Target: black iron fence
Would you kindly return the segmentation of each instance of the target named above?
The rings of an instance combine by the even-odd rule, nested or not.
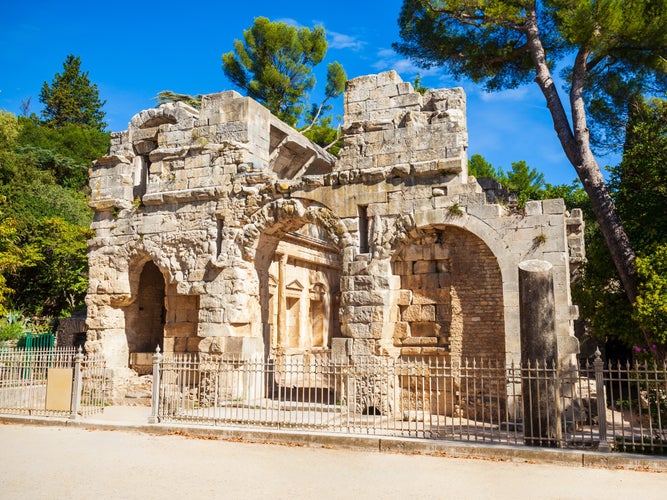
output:
[[[244,359],[204,355],[171,355],[165,358],[158,353],[154,358],[154,397],[152,421],[235,426],[254,426],[327,432],[399,436],[541,446],[624,451],[661,454],[667,451],[666,419],[667,415],[667,368],[663,365],[603,363],[599,357],[589,364],[578,366],[551,367],[539,362],[523,366],[506,366],[478,360],[448,363],[436,358],[389,359],[372,357],[339,362],[322,353],[286,356],[274,360]]]

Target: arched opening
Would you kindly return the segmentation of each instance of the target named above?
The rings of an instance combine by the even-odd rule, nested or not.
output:
[[[130,357],[129,364],[131,368],[136,369],[141,366],[138,371],[146,371],[145,365],[150,364],[141,353],[152,354],[158,346],[164,351],[164,332],[166,320],[165,289],[165,281],[162,274],[158,268],[152,261],[147,261],[141,271],[135,300],[125,309],[125,329]]]
[[[496,257],[486,244],[473,233],[454,226],[434,226],[412,231],[412,237],[398,249],[392,260],[392,273],[400,278],[400,288],[394,293],[395,321],[393,343],[399,350],[401,357],[422,359],[425,367],[444,363],[452,367],[452,376],[444,377],[437,374],[427,377],[400,377],[401,407],[447,415],[483,415],[486,420],[502,413],[505,403],[503,381],[505,350],[505,332],[502,275]],[[458,367],[467,363],[485,368],[489,381],[482,386],[470,388],[457,374]]]
[[[392,261],[393,274],[400,277],[400,288],[394,296],[398,319],[394,329],[394,345],[401,348],[401,354],[442,355],[446,360],[482,359],[503,364],[505,357],[505,336],[502,277],[496,257],[482,240],[468,231],[454,226],[437,226],[417,230],[413,237],[398,249]]]

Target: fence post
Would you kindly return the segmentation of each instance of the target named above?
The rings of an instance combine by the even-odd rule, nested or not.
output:
[[[70,419],[75,421],[78,417],[78,412],[80,408],[81,400],[82,376],[82,372],[81,367],[84,356],[81,347],[79,347],[77,352],[74,357],[74,365],[73,369],[74,373],[72,389],[70,412]]]
[[[605,452],[610,452],[610,447],[607,437],[606,414],[606,396],[604,383],[603,370],[604,363],[601,357],[601,353],[598,347],[595,352],[595,358],[593,362],[595,374],[597,407],[598,418],[599,438],[598,451]]]
[[[158,344],[155,354],[153,356],[153,369],[152,392],[151,414],[148,419],[148,424],[153,424],[158,423],[159,393],[160,387],[160,362],[162,361],[163,357],[160,352],[160,348]]]

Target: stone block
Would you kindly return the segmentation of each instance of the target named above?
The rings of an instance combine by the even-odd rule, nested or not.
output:
[[[413,263],[413,268],[412,272],[415,274],[423,274],[432,273],[436,272],[436,261],[430,260],[418,260]]]
[[[435,321],[435,305],[423,305],[421,308],[420,318],[419,321],[426,322],[430,322]]]
[[[412,323],[412,322],[421,321],[422,316],[421,313],[422,305],[409,305],[401,308],[401,321]]]
[[[384,304],[385,300],[384,296],[380,293],[376,291],[355,291],[353,292],[345,292],[341,294],[341,305],[359,306],[382,305]]]
[[[563,199],[552,199],[550,200],[543,200],[542,204],[543,214],[563,214],[565,211],[565,204]]]
[[[417,290],[413,290],[412,300],[412,304],[419,305],[429,305],[436,304],[438,301],[437,294],[434,293],[434,289],[419,289]]]
[[[259,355],[263,355],[263,344],[262,339],[249,336],[241,336],[237,337],[222,337],[222,346],[225,353],[241,359],[254,359]]]
[[[542,201],[536,201],[530,200],[526,202],[524,209],[526,216],[533,216],[542,215]]]
[[[196,335],[197,331],[197,327],[196,323],[189,323],[182,322],[178,323],[167,324],[165,327],[165,336],[170,337],[185,337],[192,336]]]
[[[410,328],[409,323],[405,322],[396,322],[394,325],[394,339],[404,339],[410,335]]]
[[[335,363],[347,363],[352,353],[352,347],[353,339],[349,338],[332,338],[331,341],[331,351],[332,361]]]
[[[344,336],[349,337],[356,339],[366,339],[371,338],[370,331],[370,325],[365,323],[350,323],[342,326],[342,332]]]
[[[470,215],[475,216],[481,219],[497,219],[501,215],[502,211],[502,206],[493,204],[491,205],[470,205],[466,207],[466,212]]]
[[[403,289],[398,291],[395,301],[396,305],[403,306],[407,306],[412,303],[413,291]]]

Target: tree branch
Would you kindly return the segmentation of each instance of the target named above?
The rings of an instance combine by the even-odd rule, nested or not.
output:
[[[479,24],[493,24],[507,28],[516,31],[523,32],[525,31],[523,26],[518,24],[509,22],[504,18],[497,18],[488,16],[484,13],[478,14],[473,14],[464,8],[458,10],[454,10],[442,8],[437,8],[432,4],[431,0],[422,0],[426,7],[435,13],[448,16],[463,24],[479,27]]]
[[[527,44],[536,69],[536,81],[545,97],[548,108],[550,112],[556,133],[567,157],[572,165],[576,165],[580,163],[573,132],[551,74],[546,58],[546,54],[542,45],[537,24],[536,13],[534,9],[527,14],[526,24]]]

